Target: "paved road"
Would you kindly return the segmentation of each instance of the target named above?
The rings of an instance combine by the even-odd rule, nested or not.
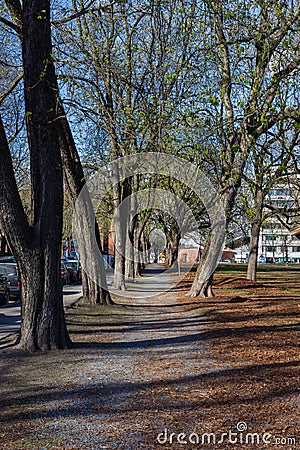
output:
[[[9,302],[7,305],[0,307],[0,341],[5,338],[9,335],[18,331],[20,327],[21,322],[20,311],[20,302]],[[69,307],[82,296],[82,290],[81,285],[68,285],[63,287],[63,299],[65,307]]]
[[[160,264],[150,264],[143,272],[143,276],[139,278],[134,282],[126,282],[127,291],[117,291],[112,288],[113,276],[112,272],[107,272],[107,279],[109,290],[120,297],[128,297],[146,301],[150,297],[157,296],[162,293],[169,291],[174,288],[186,270],[186,268],[180,276],[176,273],[168,271]],[[0,342],[11,334],[19,330],[21,321],[20,314],[20,302],[11,302],[0,308]],[[63,288],[64,297],[63,299],[65,308],[70,306],[82,296],[82,289],[81,285],[68,285]],[[171,295],[168,302],[175,301]]]

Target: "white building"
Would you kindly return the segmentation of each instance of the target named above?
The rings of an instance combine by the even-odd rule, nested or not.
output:
[[[283,226],[281,222],[276,218],[272,218],[264,223],[260,232],[258,252],[258,263],[283,263],[300,264],[300,234],[291,233],[290,230]],[[278,186],[270,191],[268,200],[270,204],[275,207],[285,207],[287,208],[295,204],[295,196],[293,190],[284,186]],[[235,258],[236,262],[247,263],[249,256],[249,244],[250,238],[243,245],[239,245],[235,250],[236,254]]]
[[[264,259],[266,263],[281,263],[285,262],[294,263],[300,263],[300,239],[296,236],[291,236],[290,232],[286,228],[280,227],[276,227],[272,226],[268,228],[264,227],[261,232],[259,243],[259,253],[258,257]]]

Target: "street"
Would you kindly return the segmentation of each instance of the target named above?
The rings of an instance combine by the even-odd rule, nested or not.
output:
[[[0,307],[0,345],[1,341],[11,334],[16,332],[19,330],[21,322],[20,311],[20,302],[18,301],[15,302],[11,301],[6,305]],[[64,286],[63,291],[63,298],[64,306],[68,307],[78,300],[82,295],[82,289],[81,284],[68,285]]]

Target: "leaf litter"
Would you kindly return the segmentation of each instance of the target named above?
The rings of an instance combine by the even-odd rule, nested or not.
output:
[[[300,446],[299,423],[299,294],[300,288],[299,271],[287,271],[283,273],[263,272],[256,285],[233,273],[216,273],[215,298],[193,299],[185,295],[194,275],[189,273],[171,294],[165,293],[139,305],[138,299],[125,298],[116,306],[91,306],[80,303],[67,311],[67,320],[74,346],[71,350],[27,355],[14,346],[1,349],[1,418],[0,427],[1,449],[156,449],[211,448],[215,449],[266,448],[292,449]],[[223,433],[235,432],[242,422],[250,433],[256,433],[262,441],[243,443],[219,442]],[[199,444],[181,442],[180,432],[188,438],[198,436]],[[262,443],[263,433],[271,433],[270,443]],[[216,442],[208,442],[208,433],[216,437]],[[241,442],[247,435],[240,432],[238,436]],[[165,443],[159,443],[158,435],[166,439]]]

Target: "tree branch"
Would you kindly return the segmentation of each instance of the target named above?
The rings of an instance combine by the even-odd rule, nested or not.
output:
[[[92,11],[96,11],[100,8],[94,8],[92,9],[90,8],[91,6],[94,2],[94,0],[90,2],[88,6],[75,13],[70,16],[63,19],[57,20],[52,22],[52,24],[56,26],[62,24],[67,23],[73,20],[78,18],[87,13]]]
[[[1,94],[0,95],[0,104],[4,101],[7,96],[12,92],[15,87],[16,87],[23,77],[23,73],[20,73],[12,82],[5,92]]]
[[[220,46],[221,64],[222,70],[221,91],[221,95],[225,108],[227,125],[230,136],[230,140],[232,140],[234,136],[233,117],[234,116],[232,103],[231,100],[231,93],[232,81],[230,65],[229,58],[229,51],[224,31],[222,5],[218,3],[217,19],[216,30],[217,35]]]
[[[299,68],[300,58],[300,53],[299,53],[290,64],[289,64],[283,69],[277,72],[273,75],[272,80],[270,84],[266,89],[267,94],[262,111],[264,115],[265,114],[267,113],[274,99],[279,87],[281,81],[287,78],[292,72],[298,68]]]
[[[12,22],[3,17],[0,17],[0,22],[7,26],[13,30],[17,32],[17,33],[20,38],[22,33],[20,27]]]
[[[0,189],[0,215],[1,227],[4,231],[10,243],[13,242],[13,248],[19,248],[20,243],[30,245],[30,229],[26,215],[24,211],[18,190],[14,174],[13,164],[1,116],[0,117]],[[12,229],[14,233],[10,233]]]
[[[96,164],[82,163],[82,167],[85,169],[91,169],[89,170],[99,171],[99,166],[95,165]]]
[[[10,27],[14,29],[18,34],[21,39],[22,37],[22,6],[20,0],[5,0],[5,2],[12,18],[14,23],[10,23]]]

